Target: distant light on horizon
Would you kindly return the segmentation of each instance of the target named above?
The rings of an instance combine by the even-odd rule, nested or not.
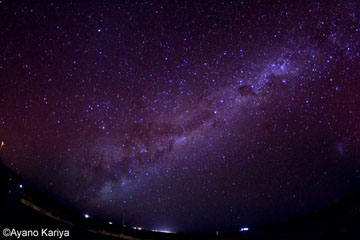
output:
[[[111,222],[107,222],[111,225],[114,224],[110,221]]]
[[[241,232],[248,231],[249,231],[249,228],[248,227],[244,227],[240,229]]]
[[[157,229],[151,231],[155,232],[166,233],[176,233],[171,231],[165,230],[155,230]]]
[[[21,184],[19,184],[19,188],[22,189],[23,187],[23,185]]]
[[[87,219],[91,217],[87,214],[84,214],[84,217]]]

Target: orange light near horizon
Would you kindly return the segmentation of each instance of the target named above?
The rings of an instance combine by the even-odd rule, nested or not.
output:
[[[0,147],[0,151],[5,145],[4,141],[1,141]]]

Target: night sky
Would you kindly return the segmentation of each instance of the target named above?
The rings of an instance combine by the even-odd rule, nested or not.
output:
[[[0,0],[0,139],[6,143],[0,154],[5,164],[45,191],[55,194],[84,213],[121,224],[122,211],[126,209],[126,225],[178,232],[237,231],[241,228],[265,225],[295,218],[328,206],[360,187],[360,3],[347,1],[315,3],[300,1],[273,2],[267,1],[168,1],[90,1],[28,2]]]

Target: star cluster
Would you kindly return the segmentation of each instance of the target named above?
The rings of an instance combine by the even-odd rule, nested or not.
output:
[[[0,1],[0,138],[6,145],[1,151],[5,163],[26,178],[85,212],[115,222],[121,222],[122,211],[126,210],[128,224],[150,229],[165,229],[169,231],[237,231],[242,226],[256,226],[287,220],[326,206],[359,187],[360,112],[358,104],[360,100],[360,6],[356,1],[316,3],[251,1],[180,1],[176,2],[156,1],[65,1],[39,2]]]

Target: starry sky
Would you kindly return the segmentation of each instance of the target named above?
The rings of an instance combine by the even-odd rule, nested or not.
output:
[[[56,1],[28,2],[0,0],[0,139],[6,143],[1,153],[4,163],[48,193],[52,193],[87,214],[121,224],[122,211],[126,209],[126,225],[146,228],[182,232],[238,231],[242,226],[261,226],[295,218],[325,207],[360,187],[360,78],[360,4],[356,1],[321,2],[285,1]]]

